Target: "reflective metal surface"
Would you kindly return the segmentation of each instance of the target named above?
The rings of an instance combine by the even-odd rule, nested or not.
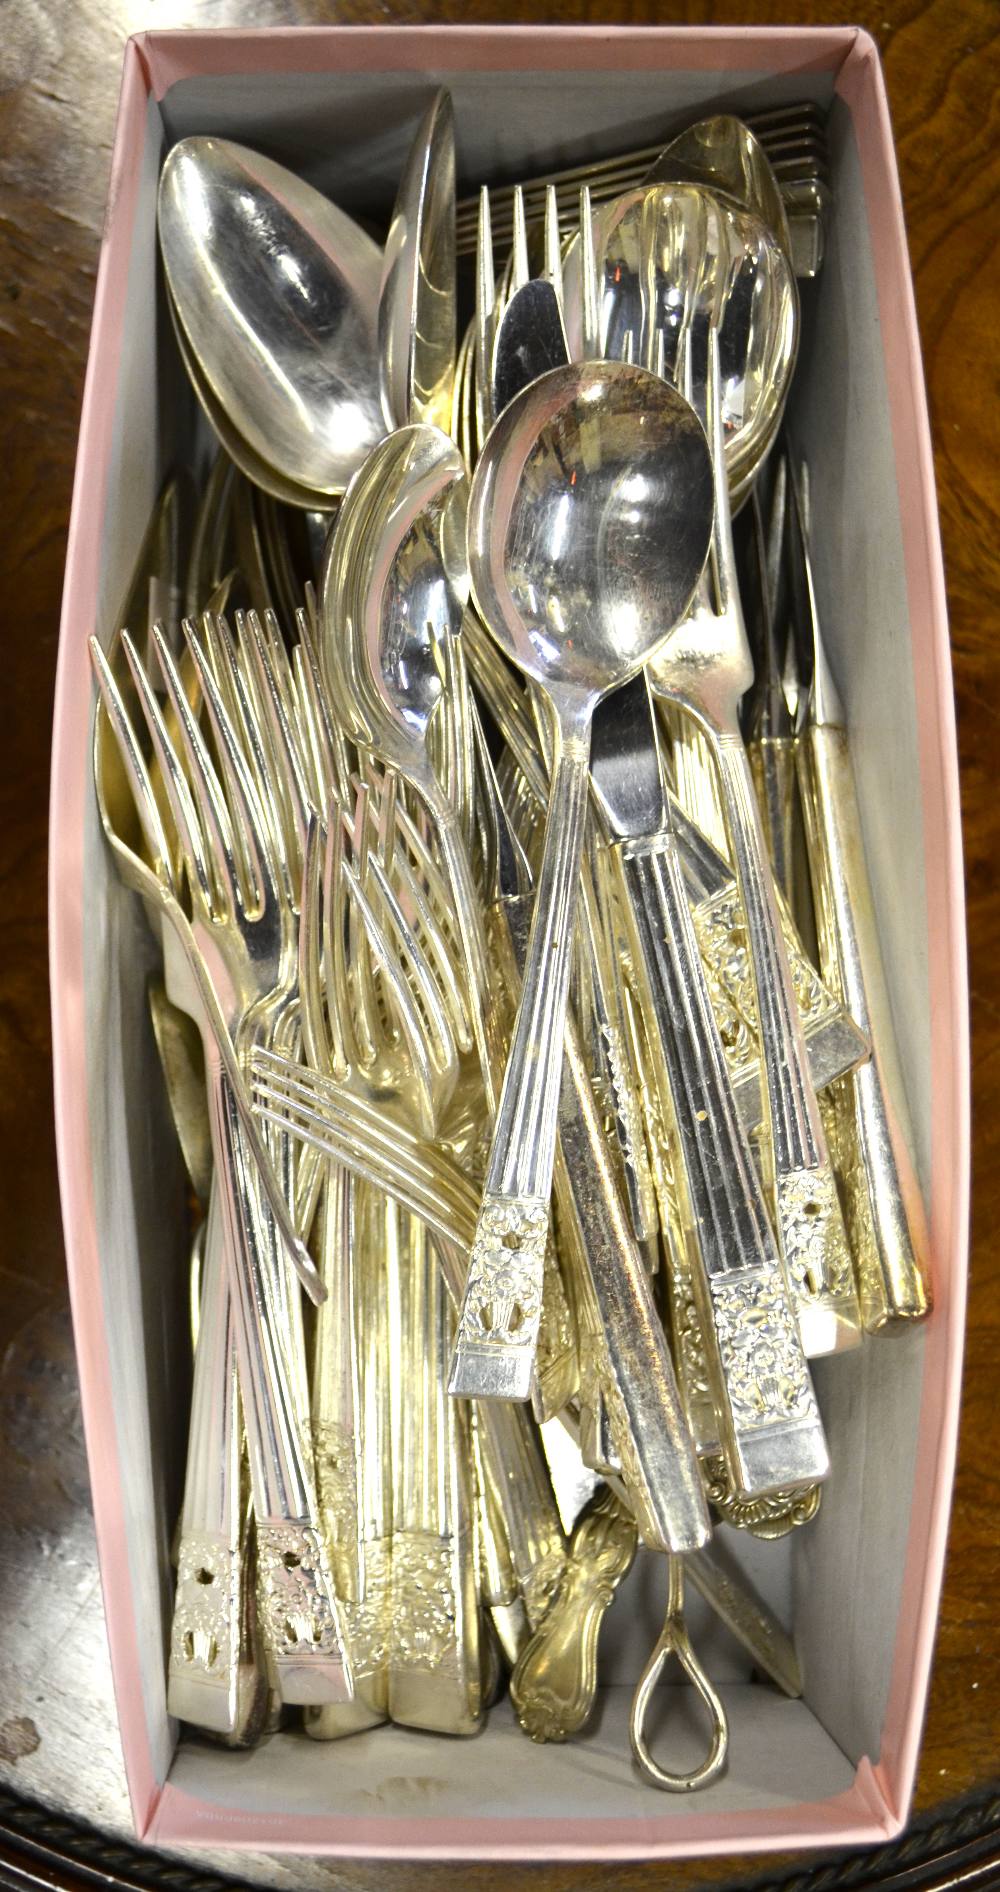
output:
[[[384,429],[378,390],[376,320],[381,264],[379,248],[350,218],[288,170],[246,148],[214,137],[182,140],[167,156],[161,178],[158,218],[161,248],[171,294],[201,375],[238,434],[284,478],[319,495],[337,496]]]
[[[387,427],[423,421],[445,429],[449,425],[455,372],[456,322],[454,181],[455,169],[453,114],[450,95],[442,89],[431,104],[419,128],[401,182],[385,246],[378,310],[378,341],[383,413]]]

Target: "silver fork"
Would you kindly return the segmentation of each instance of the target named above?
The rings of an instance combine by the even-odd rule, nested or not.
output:
[[[740,731],[738,705],[753,676],[738,592],[723,448],[717,329],[711,320],[695,316],[682,347],[682,381],[691,386],[690,357],[695,333],[708,350],[706,430],[713,450],[716,506],[711,575],[704,580],[692,611],[648,670],[653,691],[691,711],[708,737],[719,772],[733,857],[746,915],[767,1106],[777,1230],[783,1261],[795,1295],[806,1354],[814,1356],[858,1343],[860,1320],[845,1229],[808,1060],[750,767]]]
[[[350,1693],[332,1577],[318,1526],[312,1471],[302,1445],[300,1402],[283,1323],[286,1296],[279,1218],[290,1227],[288,1207],[279,1188],[265,1194],[256,1158],[260,1137],[248,1138],[242,1123],[245,1058],[255,1008],[278,1002],[294,975],[294,941],[279,882],[270,827],[231,717],[195,628],[184,625],[189,658],[211,723],[219,766],[213,759],[189,699],[188,687],[161,634],[154,633],[154,646],[177,737],[172,733],[152,682],[126,633],[121,643],[160,776],[174,833],[166,835],[134,725],[107,662],[91,643],[99,686],[147,831],[158,838],[159,865],[177,896],[186,891],[192,952],[181,952],[179,927],[164,929],[165,968],[170,996],[194,1016],[203,1035],[212,1140],[235,1322],[257,1532],[261,1622],[267,1655],[284,1700],[338,1699]],[[245,689],[233,671],[233,699],[247,712]]]

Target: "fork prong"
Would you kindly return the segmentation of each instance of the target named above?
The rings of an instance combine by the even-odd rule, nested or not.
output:
[[[555,187],[551,185],[546,189],[544,231],[545,277],[551,284],[556,295],[561,312],[564,304],[561,242],[558,205]]]
[[[527,231],[523,189],[518,185],[514,191],[513,212],[512,268],[511,287],[512,294],[527,283],[530,277],[527,241]]]
[[[369,948],[380,968],[386,1000],[393,1012],[408,1051],[409,1073],[416,1095],[416,1108],[419,1122],[427,1134],[432,1134],[435,1126],[435,1073],[429,1047],[429,1037],[425,1022],[407,977],[354,867],[345,860],[343,874],[349,901],[362,923]]]
[[[203,647],[191,619],[183,620],[184,635],[198,672],[225,780],[234,832],[241,837],[242,849],[250,871],[249,907],[260,912],[280,897],[268,835],[267,821],[238,736],[229,716]]]
[[[330,1044],[325,1021],[321,973],[321,906],[323,835],[319,821],[314,816],[309,819],[304,856],[298,931],[298,977],[302,1042],[306,1057],[317,1070],[328,1070],[330,1062]]]
[[[344,957],[345,913],[342,872],[344,837],[341,804],[334,798],[329,804],[324,839],[321,891],[321,983],[326,996],[331,1066],[334,1072],[346,1074],[351,1064],[357,1061],[357,1049],[353,1031]]]
[[[585,184],[580,190],[579,211],[579,223],[581,254],[583,353],[586,360],[599,359],[601,352],[599,295],[590,189]]]
[[[349,769],[344,732],[332,713],[319,659],[316,642],[316,615],[315,592],[311,584],[306,584],[306,608],[296,612],[296,622],[309,680],[309,692],[318,727],[322,732],[324,749],[332,772],[333,786],[340,801],[345,803],[348,798]]]
[[[230,819],[215,769],[184,689],[180,673],[159,626],[154,626],[151,637],[183,747],[193,799],[198,807],[219,893],[230,911],[235,897],[238,878]]]
[[[426,955],[410,925],[380,861],[373,856],[371,862],[371,885],[363,890],[368,894],[373,911],[378,909],[386,956],[395,964],[403,963],[407,980],[412,989],[423,1017],[430,1064],[444,1077],[458,1075],[454,1038],[450,1026],[447,1005],[435,979]]]
[[[160,770],[189,883],[192,900],[201,901],[210,912],[213,906],[213,891],[208,858],[202,827],[182,764],[167,729],[160,706],[139,654],[129,633],[122,630],[121,644],[136,691],[137,698]]]
[[[132,722],[110,665],[96,635],[89,638],[89,652],[100,696],[133,797],[152,868],[159,878],[173,885],[173,852],[165,830],[147,766]]]
[[[255,612],[249,612],[246,622],[250,645],[258,671],[277,769],[277,784],[288,807],[292,829],[284,840],[290,854],[293,841],[302,857],[310,811],[308,789],[298,734],[292,722],[290,701],[291,675],[273,612],[265,613],[266,632]],[[278,645],[282,656],[276,660]]]

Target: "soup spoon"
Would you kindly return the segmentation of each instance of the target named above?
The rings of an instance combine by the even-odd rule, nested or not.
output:
[[[711,462],[703,429],[686,401],[660,379],[630,365],[589,361],[557,368],[526,388],[504,410],[484,445],[469,494],[468,547],[474,603],[504,653],[543,691],[553,712],[554,751],[548,822],[522,992],[497,1115],[449,1382],[453,1394],[519,1399],[527,1398],[539,1321],[576,898],[587,805],[591,719],[601,697],[638,671],[684,614],[702,571],[712,531]]]

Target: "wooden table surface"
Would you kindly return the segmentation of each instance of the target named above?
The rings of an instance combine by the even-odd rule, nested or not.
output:
[[[0,768],[0,1129],[7,1233],[0,1258],[0,1387],[23,1328],[66,1298],[51,1117],[45,874],[49,736],[65,537],[123,40],[141,27],[347,23],[508,22],[833,24],[847,16],[873,33],[882,51],[893,113],[929,394],[950,609],[962,775],[972,992],[974,1163],[971,1300],[961,1448],[947,1572],[916,1806],[935,1828],[911,1854],[940,1856],[964,1839],[975,1843],[951,1865],[922,1866],[908,1884],[1000,1884],[1000,1841],[1000,1378],[1000,1003],[993,985],[1000,963],[1000,537],[997,460],[1000,258],[996,204],[1000,196],[1000,11],[993,0],[810,0],[721,0],[719,5],[555,0],[544,8],[482,0],[311,0],[3,0],[0,11],[0,574],[7,690]],[[761,1863],[734,1860],[673,1868],[531,1869],[535,1886],[720,1884],[761,1870]],[[337,1874],[338,1885],[434,1883],[441,1873],[352,1867]],[[7,1870],[19,1885],[17,1818],[11,1814]],[[873,1884],[884,1863],[854,1866],[850,1883]],[[784,1861],[764,1874],[774,1884]]]

